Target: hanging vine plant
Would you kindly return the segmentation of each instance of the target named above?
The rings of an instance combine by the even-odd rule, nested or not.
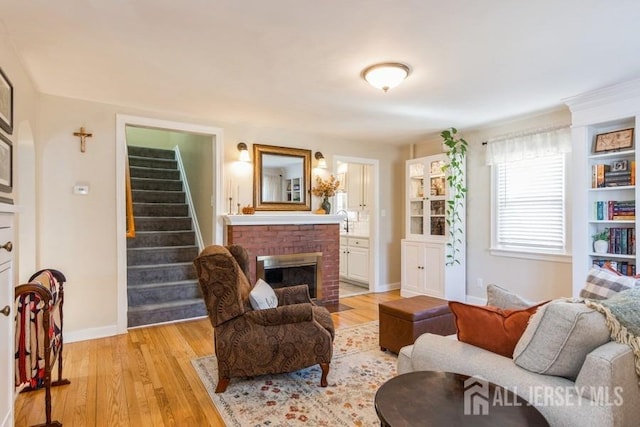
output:
[[[447,254],[446,265],[460,264],[461,247],[463,243],[464,233],[462,226],[463,222],[462,213],[465,201],[467,189],[465,185],[465,159],[468,143],[464,138],[456,137],[457,129],[453,128],[442,131],[440,134],[447,149],[446,153],[449,161],[442,166],[442,171],[448,174],[446,178],[450,194],[446,207],[446,223],[448,227],[449,239],[447,243],[449,250]]]

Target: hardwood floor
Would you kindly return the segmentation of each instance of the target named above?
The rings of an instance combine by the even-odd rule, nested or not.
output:
[[[213,353],[212,328],[207,318],[193,321],[133,329],[127,334],[101,339],[65,344],[63,376],[70,380],[72,384],[52,388],[53,419],[68,427],[109,426],[224,426],[190,362],[191,359]],[[378,320],[378,303],[400,298],[399,290],[383,293],[362,295],[341,299],[340,302],[354,309],[332,313],[336,329]],[[44,423],[44,390],[19,394],[15,404],[15,427],[21,427]]]

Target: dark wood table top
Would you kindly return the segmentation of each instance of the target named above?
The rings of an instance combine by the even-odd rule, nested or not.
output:
[[[375,398],[375,407],[382,426],[401,427],[434,426],[489,426],[493,427],[522,426],[544,427],[549,425],[540,412],[514,393],[495,384],[473,378],[464,386],[469,376],[445,372],[417,371],[397,376],[383,384],[377,392]],[[465,408],[465,390],[467,395],[467,408]]]

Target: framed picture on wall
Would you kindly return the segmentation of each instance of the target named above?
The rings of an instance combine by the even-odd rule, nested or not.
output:
[[[12,145],[10,140],[2,134],[0,132],[0,191],[7,193],[11,193],[12,189]]]
[[[1,68],[0,71],[0,127],[9,134],[12,134],[13,128],[13,86]]]

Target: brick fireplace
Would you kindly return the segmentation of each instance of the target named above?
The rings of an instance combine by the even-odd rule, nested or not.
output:
[[[333,215],[293,214],[258,214],[254,215],[231,215],[225,217],[226,229],[226,244],[236,244],[241,245],[248,251],[250,262],[250,283],[256,283],[256,261],[259,256],[296,254],[317,252],[322,253],[322,262],[320,268],[321,283],[317,283],[317,302],[326,305],[338,304],[339,274],[339,244],[341,216]]]

